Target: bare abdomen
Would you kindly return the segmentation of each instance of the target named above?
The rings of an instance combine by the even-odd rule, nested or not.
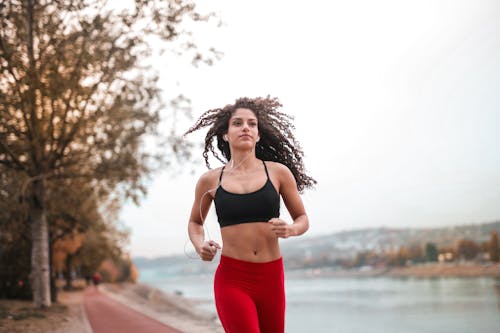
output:
[[[253,262],[266,262],[275,260],[281,257],[278,239],[271,229],[271,225],[266,222],[255,222],[253,223],[245,223],[223,227],[221,230],[222,239],[223,243],[222,254],[226,256],[241,260]]]

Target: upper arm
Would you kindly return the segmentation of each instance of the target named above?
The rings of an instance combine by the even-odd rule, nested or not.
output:
[[[213,188],[213,176],[211,170],[201,176],[196,185],[195,192],[195,196],[190,216],[189,221],[202,225],[205,219],[210,207],[213,200],[213,197],[211,193],[216,188]]]
[[[299,193],[295,179],[291,171],[284,165],[277,163],[277,172],[280,185],[279,190],[282,197],[285,205],[293,220],[295,220],[299,216],[306,214],[305,208]]]

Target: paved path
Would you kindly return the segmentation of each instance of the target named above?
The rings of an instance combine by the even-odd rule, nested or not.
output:
[[[103,293],[98,291],[93,287],[88,287],[84,294],[84,305],[88,320],[94,333],[183,333],[179,331],[142,314],[110,298]]]

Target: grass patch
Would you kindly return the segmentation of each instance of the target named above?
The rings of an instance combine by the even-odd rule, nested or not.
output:
[[[26,312],[33,311],[34,308],[29,306],[25,306],[27,307],[21,307],[17,309],[17,311],[22,312]]]
[[[18,313],[12,315],[12,319],[17,320],[22,320],[30,318],[46,318],[46,315],[37,311],[28,311],[24,312]]]
[[[24,306],[22,307],[16,308],[15,311],[10,311],[9,315],[13,320],[17,320],[17,321],[26,319],[31,318],[46,318],[46,314],[42,313],[43,309],[39,309],[32,307],[28,306]]]
[[[0,299],[0,332],[18,333],[41,332],[53,332],[66,325],[70,328],[72,319],[77,317],[76,311],[71,311],[72,306],[61,303],[54,303],[49,307],[36,307],[31,301],[21,300]],[[71,328],[64,332],[71,332]]]
[[[32,306],[20,306],[15,303],[10,306],[6,306],[5,304],[0,304],[0,319],[11,319],[19,321],[31,318],[39,319],[43,319],[52,313],[62,313],[67,310],[67,306],[59,304],[57,304],[50,308],[46,309],[42,309],[36,308]]]
[[[56,313],[63,313],[67,311],[68,310],[68,306],[63,304],[57,303],[52,303],[52,305],[48,308],[46,308],[41,310],[45,312]]]
[[[9,309],[5,306],[0,304],[0,319],[4,319],[8,317],[10,314]]]

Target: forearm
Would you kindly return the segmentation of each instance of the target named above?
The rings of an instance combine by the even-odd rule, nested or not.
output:
[[[194,247],[198,253],[199,253],[202,246],[205,240],[204,234],[204,230],[203,225],[200,224],[192,221],[190,221],[188,225],[188,231],[189,237]]]
[[[309,228],[309,222],[307,214],[303,214],[294,219],[294,221],[292,225],[291,226],[292,232],[292,236],[299,236],[305,233]]]

